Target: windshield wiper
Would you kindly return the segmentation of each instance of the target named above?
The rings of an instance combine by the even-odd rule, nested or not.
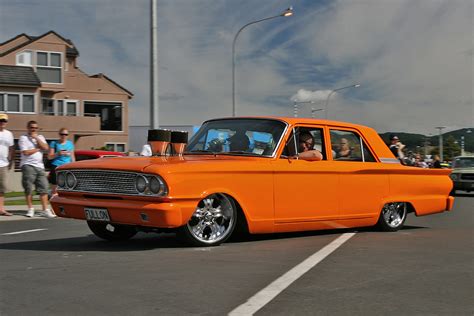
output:
[[[190,150],[192,151],[187,151],[183,153],[186,154],[209,154],[216,155],[216,153],[212,151],[208,150]]]
[[[234,155],[232,154],[240,155],[238,154],[246,155],[257,156],[261,156],[252,152],[242,151],[228,151],[226,152],[222,152],[218,154],[229,154]]]

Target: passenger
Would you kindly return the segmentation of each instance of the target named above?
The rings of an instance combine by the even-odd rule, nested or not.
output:
[[[296,157],[304,160],[319,161],[323,159],[322,153],[320,151],[313,149],[314,147],[314,140],[312,135],[308,132],[302,132],[299,134],[298,143],[298,153]]]
[[[347,139],[342,137],[339,143],[339,149],[336,154],[336,159],[339,158],[347,158],[351,157],[352,151],[349,145],[349,143]]]

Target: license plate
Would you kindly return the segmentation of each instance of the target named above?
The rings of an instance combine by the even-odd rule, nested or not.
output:
[[[110,222],[110,218],[107,209],[97,208],[90,208],[86,207],[85,209],[84,207],[85,216],[87,220],[96,221],[101,221]]]

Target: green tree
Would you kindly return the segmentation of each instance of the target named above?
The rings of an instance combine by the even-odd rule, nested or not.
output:
[[[460,146],[452,135],[449,135],[443,143],[443,149],[444,159],[447,160],[451,160],[456,156],[460,155],[461,154],[461,150]]]

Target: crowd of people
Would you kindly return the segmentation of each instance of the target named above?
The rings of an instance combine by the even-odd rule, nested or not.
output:
[[[423,158],[421,154],[417,153],[409,152],[405,154],[405,145],[401,143],[400,139],[395,135],[390,136],[390,143],[389,147],[391,151],[398,160],[404,165],[413,166],[423,168],[442,168],[440,159],[439,155],[434,155],[432,160],[427,161]]]
[[[21,155],[20,166],[22,174],[22,184],[28,209],[26,216],[32,218],[35,214],[35,209],[33,206],[33,188],[39,196],[42,209],[42,215],[47,218],[52,218],[57,217],[53,210],[48,207],[49,203],[48,198],[49,182],[51,185],[52,195],[56,195],[56,176],[55,169],[63,164],[71,162],[75,160],[73,143],[67,139],[69,133],[67,128],[60,128],[59,132],[59,140],[48,143],[43,135],[39,134],[39,126],[37,122],[32,120],[27,123],[27,132],[19,138],[18,145]],[[0,216],[12,216],[11,212],[7,212],[4,207],[4,194],[6,190],[6,174],[9,169],[13,168],[14,164],[14,145],[13,134],[6,129],[8,121],[8,115],[2,113],[0,116]],[[48,152],[48,161],[52,167],[48,178],[45,168],[43,157],[43,152]]]

